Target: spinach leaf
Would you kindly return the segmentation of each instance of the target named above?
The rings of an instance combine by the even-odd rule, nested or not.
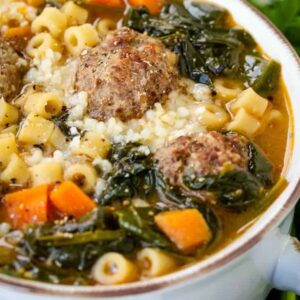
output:
[[[167,249],[174,250],[174,246],[161,234],[155,226],[153,215],[157,212],[150,208],[138,208],[130,207],[128,208],[117,212],[119,220],[120,227],[128,231],[128,232],[144,241],[148,245],[153,247],[157,247]]]
[[[280,72],[280,66],[275,60],[268,61],[260,57],[253,55],[247,55],[245,58],[244,68],[244,72],[246,79],[247,85],[252,87],[256,92],[264,96],[270,96],[272,92],[277,89],[279,80]]]
[[[112,251],[117,251],[121,253],[128,253],[132,252],[135,246],[136,242],[133,237],[128,236],[126,232],[120,229],[113,213],[109,213],[107,208],[98,208],[77,222],[73,220],[69,220],[64,224],[52,225],[43,225],[30,227],[26,232],[24,239],[20,245],[26,255],[32,260],[45,261],[50,261],[52,265],[79,270],[84,270],[90,268],[93,264],[102,254]]]
[[[259,148],[258,146],[253,144],[249,144],[248,147],[248,151],[249,161],[248,168],[251,173],[256,176],[261,183],[262,183],[264,187],[270,187],[272,186],[274,182],[273,177],[273,165]]]
[[[124,237],[124,232],[120,230],[113,230],[115,231],[107,230],[101,230],[97,230],[71,234],[63,233],[64,234],[59,233],[52,235],[37,237],[37,241],[42,245],[49,247],[60,247],[64,246],[85,244],[93,242],[106,241],[110,241],[118,239]]]
[[[54,117],[51,119],[61,131],[64,135],[68,137],[72,137],[73,136],[70,130],[70,127],[66,124],[69,114],[68,112],[64,112],[59,116]]]
[[[224,22],[227,15],[227,12],[223,8],[213,5],[206,3],[198,3],[191,1],[186,1],[185,3],[185,7],[192,16],[202,23],[212,25],[210,26],[222,25]]]
[[[245,81],[245,85],[253,87],[258,93],[268,96],[277,86],[279,78],[280,67],[275,61],[268,61],[256,55],[256,44],[250,34],[240,29],[228,28],[225,23],[226,11],[210,4],[198,3],[194,3],[189,1],[184,4],[168,4],[163,8],[159,17],[150,15],[146,8],[138,10],[130,8],[123,20],[123,25],[127,26],[138,31],[159,39],[171,50],[178,54],[179,62],[179,69],[181,74],[199,83],[205,84],[212,87],[214,78],[221,76],[235,77],[240,74],[241,79]]]
[[[228,208],[240,210],[247,208],[251,204],[262,198],[264,190],[262,185],[259,181],[254,175],[247,171],[237,171],[231,171],[219,176],[212,175],[210,176],[203,176],[199,177],[194,174],[184,174],[183,177],[184,184],[190,189],[196,191],[207,191],[213,193],[216,197],[219,202],[224,206]]]
[[[98,201],[102,204],[106,204],[115,200],[119,200],[127,198],[132,198],[135,196],[139,196],[143,197],[150,194],[153,189],[153,182],[152,161],[150,156],[139,150],[139,146],[135,144],[123,145],[114,145],[110,158],[111,162],[114,163],[114,167],[108,176],[108,184],[106,189],[100,196]]]

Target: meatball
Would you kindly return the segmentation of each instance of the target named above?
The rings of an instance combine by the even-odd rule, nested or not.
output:
[[[75,89],[79,91],[86,91],[89,96],[89,101],[88,110],[90,117],[100,121],[104,121],[112,117],[116,117],[124,121],[141,118],[148,109],[152,107],[157,102],[164,102],[165,98],[176,86],[178,77],[177,62],[176,54],[170,51],[159,41],[125,27],[111,33],[96,47],[88,50],[84,50],[79,59],[79,65],[75,82]]]
[[[0,98],[2,97],[8,102],[12,100],[19,92],[21,87],[22,78],[26,70],[26,60],[22,59],[18,52],[18,51],[14,49],[20,45],[15,40],[9,40],[0,38]]]
[[[197,135],[180,137],[174,140],[168,145],[160,149],[156,152],[155,157],[158,163],[158,168],[171,185],[179,187],[184,187],[182,175],[186,174],[198,176],[219,175],[226,170],[247,170],[248,166],[248,160],[247,139],[236,134],[224,135],[217,132],[214,131],[206,133],[201,133]]]

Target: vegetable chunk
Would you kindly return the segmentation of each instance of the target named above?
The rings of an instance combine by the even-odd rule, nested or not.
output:
[[[128,2],[133,6],[137,8],[144,7],[142,6],[147,7],[152,14],[159,14],[163,5],[164,5],[164,0],[132,0]]]
[[[201,213],[196,209],[185,209],[187,210],[164,212],[159,214],[155,217],[155,221],[159,228],[168,236],[171,241],[175,243],[178,249],[184,252],[189,253],[194,251],[198,247],[208,242],[212,237],[210,229]]]
[[[72,216],[76,218],[79,218],[95,208],[96,204],[76,186],[73,182],[69,181],[65,181],[52,191],[50,195],[50,199],[54,206],[61,212],[69,216]]]
[[[48,199],[49,185],[42,185],[34,188],[27,189],[17,192],[9,194],[5,196],[4,201],[6,216],[7,220],[14,228],[21,229],[29,225],[37,224],[42,223],[46,223],[49,219]]]

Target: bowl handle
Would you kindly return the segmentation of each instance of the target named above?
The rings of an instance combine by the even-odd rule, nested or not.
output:
[[[280,237],[285,245],[279,259],[274,271],[272,281],[273,286],[279,290],[290,291],[294,292],[300,295],[300,243],[298,240],[286,235]]]

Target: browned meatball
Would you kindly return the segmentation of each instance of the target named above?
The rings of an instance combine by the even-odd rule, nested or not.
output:
[[[178,76],[176,55],[170,51],[159,41],[134,31],[128,28],[123,28],[113,32],[106,37],[101,44],[92,49],[83,51],[79,59],[79,66],[76,77],[75,88],[80,91],[86,91],[89,96],[89,105],[88,109],[90,117],[103,121],[113,117],[117,117],[123,121],[127,121],[133,119],[141,118],[148,109],[152,107],[157,102],[163,102],[165,97],[176,87]]]
[[[158,167],[164,176],[172,186],[176,186],[183,187],[182,175],[186,174],[198,176],[219,175],[226,170],[247,170],[248,162],[247,139],[236,134],[226,135],[213,131],[206,133],[201,133],[197,135],[180,137],[174,140],[168,145],[158,150],[154,157],[158,162]]]
[[[18,53],[15,49],[19,44],[14,40],[10,40],[12,41],[6,39],[0,38],[0,98],[3,97],[7,101],[11,101],[19,92],[21,87],[22,79],[24,73],[27,69],[25,65],[26,61],[20,57]]]

